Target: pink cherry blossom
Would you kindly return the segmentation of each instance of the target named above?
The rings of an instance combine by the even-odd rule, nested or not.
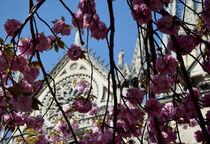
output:
[[[44,123],[44,120],[42,116],[40,115],[35,116],[37,117],[29,117],[26,122],[27,123],[27,127],[30,128],[32,128],[37,131],[41,129]]]
[[[70,35],[71,33],[71,28],[67,26],[65,22],[63,20],[59,20],[57,21],[56,21],[53,27],[52,28],[52,29],[56,34],[61,33],[61,35],[64,35],[62,36],[66,35]]]
[[[190,119],[190,126],[193,127],[197,126],[198,124],[196,120],[194,119]]]
[[[64,104],[62,108],[65,113],[67,117],[71,117],[73,113],[73,112],[70,111],[70,107],[71,108],[69,104],[65,104],[65,106]]]
[[[30,112],[32,109],[32,105],[33,99],[32,101],[32,96],[26,96],[22,94],[18,95],[18,96],[13,98],[13,104],[16,109],[24,112]]]
[[[202,62],[202,67],[204,71],[210,73],[210,56],[208,59]]]
[[[157,132],[155,128],[155,126],[154,119],[150,117],[147,121],[147,124],[149,133],[149,137],[150,141],[155,143],[156,141],[157,143],[156,135],[157,137]]]
[[[7,113],[6,115],[5,113],[2,117],[2,118],[5,123],[8,122],[10,122],[8,121],[12,119],[11,115]]]
[[[199,130],[194,133],[194,138],[195,136],[196,141],[200,143],[201,142],[205,139],[203,134],[202,131]]]
[[[37,2],[41,2],[43,0],[36,0]]]
[[[163,0],[150,0],[150,5],[148,6],[152,9],[151,10],[155,11],[163,9],[163,5],[164,5],[162,1]]]
[[[20,71],[25,68],[28,64],[27,60],[23,55],[19,55],[19,53],[17,53],[17,57],[13,58],[15,59],[11,58],[8,58],[7,60],[10,65],[11,70],[16,71],[20,70],[18,71]]]
[[[68,124],[67,123],[63,121],[60,121],[56,124],[55,129],[56,130],[61,133],[64,138],[70,138],[71,135]],[[79,127],[77,123],[75,123],[71,118],[70,123],[74,131],[75,130],[79,128],[77,127]]]
[[[49,144],[47,137],[48,136],[46,136],[42,134],[43,135],[38,136],[38,140],[35,141],[35,144]]]
[[[177,138],[176,133],[176,132],[171,129],[167,129],[166,131],[162,132],[162,133],[164,140],[163,139],[164,143],[165,144],[171,144],[169,143],[174,142],[175,143]]]
[[[168,0],[163,0],[162,1],[164,4],[168,4],[172,1]]]
[[[160,56],[156,59],[156,63],[155,66],[157,71],[163,74],[169,74],[175,72],[176,70],[178,60],[171,55],[167,54],[166,55],[162,56],[164,57]]]
[[[37,34],[36,37],[38,43],[36,45],[36,49],[41,52],[42,52],[48,48],[50,44],[49,43],[48,39],[47,38],[44,34]]]
[[[77,100],[74,102],[74,105],[76,110],[81,113],[85,113],[89,112],[92,108],[92,102],[88,100],[83,99],[85,98],[81,98]]]
[[[145,2],[143,1],[145,0],[133,0],[132,3],[132,5],[136,4],[140,4],[139,5]]]
[[[61,32],[64,28],[66,24],[65,23],[64,21],[60,20],[58,22],[57,20],[52,28],[53,31],[57,34]]]
[[[207,111],[206,115],[207,123],[207,129],[209,135],[210,133],[210,111]]]
[[[53,35],[48,35],[47,37],[49,45],[50,44],[55,43],[57,39],[57,37]]]
[[[71,30],[68,26],[67,28],[65,28],[61,31],[61,35],[64,35],[62,36],[66,35],[70,35],[71,34]]]
[[[179,26],[173,21],[173,17],[170,15],[166,15],[164,16],[160,19],[158,20],[157,25],[158,30],[163,33],[172,35],[177,33],[179,29]]]
[[[77,29],[79,24],[79,28],[84,28],[83,27],[83,15],[81,11],[78,11],[74,14],[75,18],[73,16],[72,19],[72,25],[73,23],[74,27],[77,27]],[[76,20],[74,19],[76,18]],[[77,20],[77,22],[75,21]],[[78,22],[78,24],[76,23]]]
[[[14,112],[13,117],[14,117],[14,121],[20,126],[23,126],[26,122],[27,118],[25,114],[26,113],[22,113],[18,112],[19,113]]]
[[[34,128],[34,127],[36,123],[35,118],[28,118],[26,121],[27,127],[30,128]]]
[[[176,36],[176,42],[179,47],[180,47],[180,51],[182,55],[185,55],[191,52],[199,43],[197,39],[191,35],[180,35]],[[168,48],[173,51],[176,52],[176,48],[175,50],[172,40],[170,39],[168,44]]]
[[[167,92],[169,89],[170,80],[168,76],[164,75],[162,75],[156,74],[149,83],[149,88],[151,91],[152,92],[155,94],[158,94]]]
[[[28,83],[32,84],[34,81],[39,75],[39,68],[30,66],[29,67],[25,67],[24,71],[21,73],[23,73],[24,81],[25,79]]]
[[[132,104],[134,105],[141,104],[142,100],[143,100],[144,94],[137,88],[131,88],[133,89],[129,89],[126,94],[125,98]]]
[[[50,140],[53,144],[57,144],[61,139],[59,136],[55,135],[51,135]]]
[[[204,9],[207,10],[205,11],[210,10],[210,1],[206,0],[204,2]]]
[[[91,29],[91,37],[93,37],[98,40],[101,39],[102,39],[106,38],[106,34],[107,30],[108,30],[106,26],[103,22],[99,22],[98,25],[97,25],[92,28]]]
[[[204,21],[206,26],[207,26],[207,29],[210,30],[210,2],[207,0],[205,0],[204,3],[204,11],[202,15]]]
[[[72,44],[70,48],[67,52],[68,57],[72,60],[75,61],[79,59],[81,55],[81,47],[74,44]]]
[[[8,19],[4,25],[4,28],[6,32],[9,36],[13,36],[15,31],[21,26],[21,22],[17,20],[13,19]]]
[[[161,111],[161,114],[164,119],[164,121],[167,121],[171,119],[173,114],[174,108],[174,107],[173,103],[169,102],[167,103],[163,106],[163,107]]]
[[[98,27],[96,26],[100,23],[100,19],[98,15],[99,14],[95,14],[92,16],[91,14],[85,13],[87,14],[84,14],[83,18],[84,22],[84,24],[83,22],[84,27],[89,28],[91,30],[92,30],[96,27]]]
[[[76,83],[77,85],[77,89],[81,92],[85,92],[83,93],[88,94],[90,89],[90,87],[88,83],[81,79],[77,79]]]
[[[194,97],[197,99],[199,99],[200,95],[200,93],[198,89],[198,88],[193,87],[192,89],[194,94]],[[187,93],[187,97],[184,99],[187,101],[191,101],[192,100],[189,90],[187,90],[186,93]]]
[[[205,97],[202,97],[202,102],[205,107],[210,107],[210,93],[208,93],[203,96]]]
[[[132,12],[133,19],[137,21],[139,25],[140,24],[144,24],[148,22],[150,19],[151,21],[152,16],[151,11],[147,6],[148,5],[146,5],[142,3],[143,4],[135,4],[133,5],[134,13]]]
[[[22,39],[18,44],[18,48],[22,54],[27,55],[31,55],[33,51],[33,46],[31,42],[32,39],[30,38],[26,39]]]
[[[7,65],[7,62],[3,55],[3,54],[0,50],[0,73],[4,71]]]
[[[95,13],[96,9],[95,11],[95,1],[93,0],[87,1],[89,0],[80,0],[79,4],[78,5],[78,9],[80,9],[80,10],[83,14],[86,13],[92,13],[90,12]]]
[[[92,106],[91,110],[87,113],[90,115],[96,115],[99,110],[99,109],[96,103],[93,103]]]
[[[36,125],[35,126],[35,130],[37,130],[41,129],[44,123],[44,120],[42,116],[41,115],[37,115],[35,118]]]
[[[69,104],[67,104],[63,105],[63,108],[62,108],[64,112],[68,112],[66,111],[70,110],[70,108]]]
[[[155,98],[150,98],[150,99],[146,101],[145,107],[145,111],[149,114],[147,115],[154,117],[152,116],[156,116],[156,117],[160,114],[162,107],[159,101]]]

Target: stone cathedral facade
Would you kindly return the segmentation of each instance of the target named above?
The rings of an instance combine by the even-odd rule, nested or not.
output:
[[[105,109],[106,104],[106,100],[108,93],[108,86],[107,82],[109,69],[104,64],[103,66],[103,61],[98,61],[98,58],[94,55],[97,53],[91,53],[89,50],[90,54],[86,57],[89,57],[85,60],[80,58],[78,61],[72,61],[68,59],[67,54],[61,59],[50,73],[55,80],[56,86],[56,94],[57,98],[62,105],[68,102],[70,98],[74,96],[77,90],[76,89],[73,82],[75,80],[79,77],[86,80],[90,82],[91,80],[91,71],[93,71],[92,76],[92,87],[93,85],[92,94],[98,97],[94,100],[100,107],[101,114],[103,114]],[[144,60],[144,54],[140,54],[140,46],[144,48],[143,42],[143,38],[141,36],[139,40],[137,37],[137,40],[131,64],[124,64],[123,59],[124,55],[124,51],[122,49],[118,56],[118,67],[124,75],[126,79],[130,80],[135,78],[141,79],[142,74],[139,72],[142,66],[140,61]],[[198,88],[199,88],[202,94],[210,92],[210,76],[202,70],[200,66],[192,57],[188,56],[184,56],[185,64],[188,72],[192,78],[192,84]],[[180,12],[179,3],[175,0],[168,6],[168,12],[179,17],[184,17],[186,22],[196,24],[198,17],[192,14],[191,10],[187,7],[184,12]],[[47,127],[52,127],[54,122],[59,116],[59,111],[54,101],[45,117]],[[52,97],[48,89],[49,88],[44,88],[41,93],[39,99],[44,105],[40,111],[41,114],[45,113],[53,98]],[[182,136],[185,142],[191,144],[196,143],[193,136],[193,132],[195,129],[188,129],[188,133],[180,128]],[[90,126],[90,120],[94,117],[89,117],[83,114],[79,115],[81,124],[80,133],[86,128]],[[197,4],[191,0],[185,0],[185,3],[191,8],[199,12],[203,11],[201,5]],[[201,58],[200,50],[197,48],[191,53],[200,60]],[[169,98],[164,95],[159,95],[158,98],[163,102],[172,100],[169,95]],[[75,38],[75,44],[80,45],[79,35],[77,31]],[[163,41],[167,47],[168,35],[163,35]],[[179,34],[184,34],[184,30],[180,30]],[[139,142],[134,140],[134,144]],[[112,98],[110,98],[111,103],[112,103]],[[143,36],[145,33],[143,30]]]
[[[103,61],[98,61],[98,57],[95,57],[95,53],[91,53],[89,50],[90,53],[87,59],[80,59],[77,61],[73,61],[69,60],[68,56],[64,55],[63,57],[57,64],[49,74],[55,79],[56,89],[56,94],[57,98],[62,105],[68,103],[71,98],[77,93],[77,91],[74,85],[74,81],[79,77],[86,80],[90,82],[92,77],[92,84],[93,88],[92,91],[93,95],[97,96],[94,102],[99,105],[102,115],[106,104],[106,100],[108,93],[108,86],[107,82],[109,69],[104,64],[103,66]],[[139,72],[142,66],[140,61],[144,60],[143,54],[140,54],[140,47],[144,48],[142,36],[137,40],[131,64],[124,64],[123,60],[124,54],[123,50],[119,53],[118,58],[118,67],[124,75],[126,79],[132,79],[136,77],[140,79],[142,74]],[[202,94],[210,92],[210,76],[206,73],[204,73],[202,69],[199,65],[194,59],[189,56],[185,56],[184,59],[186,67],[188,72],[192,78],[193,85],[200,89]],[[45,123],[47,128],[53,127],[55,121],[60,115],[59,109],[57,107],[46,85],[42,90],[40,94],[39,99],[43,104],[40,110],[34,114],[43,114],[47,111],[45,117]],[[185,13],[181,13],[182,17],[185,17],[185,21],[195,24],[197,19],[196,15],[192,15],[190,8],[186,8]],[[80,127],[81,132],[86,128],[90,126],[90,120],[94,117],[89,117],[83,114],[78,116],[80,117],[81,129]],[[175,0],[169,5],[168,12],[174,15],[180,13],[178,1]],[[198,12],[202,11],[201,5],[197,4],[191,0],[185,0],[187,5]],[[182,139],[186,139],[187,143],[191,144],[194,143],[193,133],[189,129],[188,135],[183,135]],[[192,53],[196,58],[201,59],[201,55],[198,49],[195,49]],[[164,102],[166,101],[170,101],[170,97],[165,97],[163,94],[157,97]],[[80,45],[78,31],[75,36],[75,44]],[[168,35],[163,35],[163,41],[167,46],[168,39]],[[48,105],[51,105],[50,109],[48,110]],[[181,29],[179,33],[184,33]],[[112,96],[109,100],[112,101]],[[193,137],[189,137],[190,134]],[[140,40],[140,45],[138,44]],[[91,70],[93,72],[91,75]],[[143,33],[144,36],[144,30]]]

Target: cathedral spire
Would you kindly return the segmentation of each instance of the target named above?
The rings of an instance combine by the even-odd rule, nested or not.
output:
[[[82,45],[80,38],[79,30],[77,29],[75,34],[75,38],[74,43],[75,44],[79,46],[83,46]],[[81,30],[81,34],[82,36],[84,32],[81,28],[80,32]]]
[[[119,52],[117,59],[118,57],[118,68],[122,69],[124,64],[124,51],[125,50],[121,49],[120,54]]]
[[[137,39],[135,48],[132,60],[131,68],[133,72],[134,71],[138,72],[142,66],[141,64],[145,61],[145,57],[144,46],[145,48],[144,42],[144,38],[146,35],[146,30],[143,29],[139,31],[142,31],[139,33],[139,37]],[[141,26],[145,28],[146,28],[147,25],[145,24],[143,25]]]

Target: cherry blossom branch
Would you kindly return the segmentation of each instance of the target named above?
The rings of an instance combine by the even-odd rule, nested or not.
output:
[[[150,48],[150,52],[152,56],[153,67],[152,69],[155,75],[156,73],[157,75],[157,72],[155,68],[156,58],[156,54],[155,47],[153,42],[154,42],[153,34],[153,30],[152,21],[149,21],[147,26],[148,32],[149,44]],[[160,129],[159,124],[157,117],[154,117],[155,127],[157,131],[157,136],[158,134],[157,138],[158,140],[158,144],[162,144],[163,142],[162,134]],[[152,92],[151,94],[151,98],[155,98],[155,96]]]
[[[42,1],[37,4],[38,5],[33,6],[30,12],[30,13],[26,18],[20,27],[14,32],[14,36],[12,37],[11,42],[12,44],[14,42],[16,37],[22,30],[27,23],[31,18],[32,16],[33,18],[34,13],[38,12],[37,11],[42,5],[46,0],[42,0]]]
[[[177,58],[180,63],[181,70],[183,75],[184,75],[184,79],[191,96],[192,100],[193,103],[197,112],[199,121],[200,121],[200,125],[202,130],[207,143],[210,143],[210,138],[206,128],[204,119],[202,114],[200,108],[199,104],[198,104],[192,88],[192,86],[190,82],[190,79],[185,67],[183,59],[181,55],[180,50],[181,49],[177,43],[176,40],[175,36],[171,35],[170,36],[171,38],[174,46],[176,50]]]
[[[112,138],[113,136],[112,143],[115,143],[115,135],[117,131],[117,114],[118,116],[117,110],[118,112],[117,103],[117,90],[116,92],[117,87],[116,83],[115,74],[114,65],[115,67],[114,56],[114,37],[115,29],[114,14],[113,9],[112,0],[107,0],[109,12],[110,22],[110,31],[109,48],[109,52],[110,66],[110,70],[112,82],[113,95],[114,99],[114,110],[113,127],[113,133]]]

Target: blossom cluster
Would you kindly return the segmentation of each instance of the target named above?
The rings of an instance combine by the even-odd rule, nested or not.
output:
[[[71,33],[71,26],[66,24],[64,20],[64,17],[63,20],[57,20],[54,22],[54,26],[52,28],[53,32],[57,34],[60,33],[61,33],[62,36],[66,35],[70,35]]]
[[[23,38],[18,44],[18,48],[21,54],[24,55],[31,55],[35,53],[35,51],[43,52],[43,51],[47,50],[50,46],[56,39],[56,37],[51,35],[47,36],[47,37],[42,33],[38,34],[36,34],[35,37],[35,41],[37,42],[33,43],[32,38],[25,38],[27,39]]]
[[[8,19],[4,26],[4,28],[6,32],[9,36],[13,36],[16,30],[19,30],[17,29],[21,26],[21,22],[17,20],[13,19]]]
[[[180,53],[183,55],[187,55],[185,54],[191,53],[192,50],[195,49],[196,45],[197,47],[200,42],[195,36],[191,35],[177,35],[176,38],[176,43],[179,48],[180,48]],[[175,46],[173,41],[170,38],[168,45],[168,49],[170,49],[172,51],[176,52]]]
[[[207,0],[205,0],[204,3],[204,10],[202,16],[204,20],[206,26],[209,31],[210,29],[210,2]]]
[[[163,9],[163,6],[169,4],[170,1],[168,0],[148,0],[150,1],[144,0],[133,0],[132,3],[132,13],[133,19],[137,21],[139,25],[140,24],[144,24],[151,20],[152,18],[152,13],[150,12],[154,11],[157,11]],[[167,27],[171,27],[173,26],[169,26]]]
[[[72,18],[72,23],[75,27],[80,28],[86,28],[90,29],[91,33],[91,37],[93,37],[98,40],[100,39],[104,39],[106,36],[107,28],[104,22],[100,21],[99,15],[96,12],[95,5],[96,7],[95,1],[93,0],[80,0],[78,7],[79,11],[76,12]]]
[[[81,47],[76,45],[77,44],[72,44],[70,48],[68,49],[67,54],[70,59],[74,61],[77,61],[80,57],[82,52]]]

